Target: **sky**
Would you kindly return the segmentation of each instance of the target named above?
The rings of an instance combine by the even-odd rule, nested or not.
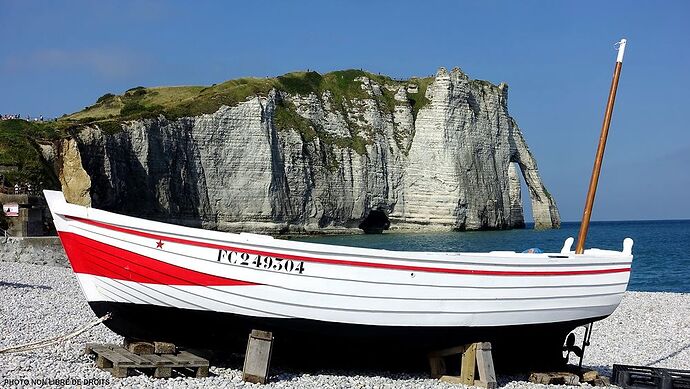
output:
[[[629,39],[592,220],[690,219],[690,126],[687,119],[690,85],[690,2],[612,1],[260,1],[233,2],[219,1],[0,1],[0,113],[53,117],[83,109],[105,93],[121,93],[134,86],[207,85],[245,76],[274,76],[297,70],[330,71],[355,67],[400,78],[433,75],[439,67],[460,67],[472,78],[509,83],[509,112],[518,123],[538,163],[542,179],[558,205],[563,221],[580,220],[616,56],[614,43],[624,37]]]

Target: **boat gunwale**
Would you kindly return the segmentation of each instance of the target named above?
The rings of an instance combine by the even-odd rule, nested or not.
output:
[[[102,228],[109,228],[98,224],[102,224],[119,229],[125,229],[130,231],[119,231],[152,235],[156,238],[172,241],[177,239],[189,241],[180,244],[198,243],[210,245],[217,249],[232,249],[229,244],[249,246],[260,249],[277,250],[286,250],[308,255],[331,255],[353,257],[364,257],[370,259],[460,265],[540,267],[597,266],[630,266],[633,256],[619,251],[599,249],[586,249],[585,254],[563,253],[521,253],[505,251],[495,252],[446,252],[389,250],[276,239],[268,235],[249,233],[237,233],[217,231],[183,226],[135,217],[68,203],[64,199],[61,191],[45,191],[50,199],[49,204],[53,213],[68,219]],[[494,263],[484,262],[487,257],[492,259],[517,260],[526,261],[517,263]],[[529,260],[540,261],[548,260],[548,263],[540,262],[529,263]],[[270,253],[277,256],[285,253]],[[173,228],[180,232],[169,232]],[[477,261],[472,261],[473,257],[477,257]],[[56,199],[57,195],[63,199]]]

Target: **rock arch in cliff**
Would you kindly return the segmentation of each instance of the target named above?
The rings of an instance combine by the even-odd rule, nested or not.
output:
[[[513,187],[515,180],[519,186],[518,167],[527,187],[531,203],[534,225],[535,229],[556,228],[560,227],[560,216],[556,206],[555,201],[542,182],[537,166],[536,162],[528,148],[522,134],[514,120],[511,117],[510,122],[509,141],[511,150],[510,165],[508,169],[508,173],[511,184],[511,194],[514,190]],[[521,209],[522,198],[514,200],[519,201]],[[512,209],[513,200],[511,197],[511,213]]]
[[[518,168],[522,174],[528,188],[536,228],[556,228],[560,226],[560,218],[554,201],[541,181],[536,163],[527,146],[519,128],[508,112],[507,103],[508,86],[503,83],[497,86],[484,81],[471,80],[458,67],[449,72],[441,68],[425,94],[430,103],[420,110],[414,123],[414,135],[403,176],[404,186],[403,201],[397,204],[393,216],[396,223],[445,225],[460,230],[519,228],[524,226],[524,221]]]

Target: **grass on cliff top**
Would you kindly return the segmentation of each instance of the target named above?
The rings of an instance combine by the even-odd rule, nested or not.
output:
[[[333,108],[342,111],[346,117],[346,104],[356,99],[374,98],[382,112],[392,113],[397,103],[394,98],[397,88],[413,83],[418,85],[419,93],[410,95],[409,102],[412,106],[414,116],[428,101],[424,96],[427,87],[434,79],[427,78],[398,81],[386,76],[374,74],[360,70],[351,69],[321,74],[313,71],[305,72],[294,72],[273,78],[241,78],[206,87],[200,86],[159,87],[149,88],[140,86],[128,90],[120,96],[109,93],[102,96],[92,105],[81,111],[61,117],[56,125],[64,129],[90,124],[96,124],[107,133],[115,133],[121,131],[121,124],[126,121],[157,117],[162,115],[171,120],[183,117],[191,117],[215,112],[222,106],[235,106],[253,96],[265,96],[273,89],[291,94],[307,95],[312,94],[322,97],[325,91],[330,91]],[[281,106],[276,110],[275,119],[280,128],[292,128],[301,133],[307,141],[317,137],[327,142],[353,148],[360,154],[365,152],[365,142],[358,134],[359,128],[353,124],[351,139],[330,139],[326,133],[313,128],[306,119],[301,119],[292,106]],[[380,96],[371,96],[362,88],[361,77],[366,77],[379,85],[382,92]],[[385,86],[394,87],[389,91]]]
[[[120,123],[125,121],[163,115],[170,119],[214,113],[223,105],[234,106],[256,95],[265,96],[272,88],[292,94],[307,95],[311,93],[319,95],[328,90],[333,94],[333,103],[340,105],[345,100],[369,98],[368,94],[361,87],[361,82],[354,80],[360,77],[367,77],[382,86],[382,96],[377,98],[383,109],[392,112],[395,104],[393,97],[395,92],[387,90],[383,85],[402,86],[411,82],[419,84],[420,94],[413,100],[417,103],[416,112],[426,102],[422,92],[433,79],[413,79],[409,81],[397,81],[386,76],[378,75],[359,70],[344,70],[327,73],[323,75],[316,72],[294,72],[273,78],[243,78],[224,82],[207,87],[199,86],[158,87],[151,88],[139,87],[130,89],[121,95],[107,94],[102,96],[92,105],[81,111],[62,117],[58,121],[74,125],[92,123],[115,122]]]
[[[90,119],[96,120],[120,117],[122,113],[122,109],[128,104],[138,104],[147,109],[151,107],[172,107],[178,105],[195,98],[204,87],[198,86],[181,86],[177,87],[159,87],[151,88],[137,87],[129,90],[120,96],[108,93],[100,97],[94,105],[87,107],[83,110],[61,118],[61,120],[83,121]],[[128,116],[127,111],[121,116]]]

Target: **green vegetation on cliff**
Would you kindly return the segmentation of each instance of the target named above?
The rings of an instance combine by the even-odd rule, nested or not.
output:
[[[266,96],[272,90],[305,96],[311,93],[321,99],[328,90],[332,107],[345,113],[351,101],[358,99],[374,99],[380,110],[391,115],[397,103],[394,98],[397,89],[413,84],[418,87],[417,93],[408,93],[408,101],[415,117],[421,108],[430,102],[425,97],[427,86],[433,82],[433,77],[404,80],[395,80],[389,77],[353,69],[320,74],[314,71],[294,72],[272,78],[242,78],[208,86],[135,87],[120,95],[106,93],[85,109],[62,117],[52,122],[29,122],[22,120],[12,120],[0,121],[0,165],[18,166],[18,172],[5,174],[9,182],[43,182],[45,186],[54,186],[58,183],[51,168],[46,166],[40,155],[38,143],[42,141],[50,141],[67,136],[70,131],[86,125],[95,124],[108,133],[121,132],[121,124],[128,121],[163,116],[170,120],[213,113],[223,106],[235,106],[254,96]],[[351,137],[337,137],[328,133],[297,113],[294,104],[280,100],[274,115],[276,126],[282,130],[295,130],[307,141],[318,139],[329,147],[336,146],[350,148],[360,154],[366,153],[367,135],[371,135],[371,128],[350,121],[347,114],[343,115],[348,124]],[[361,86],[363,77],[379,85],[382,93],[372,96]]]
[[[305,141],[310,142],[317,137],[316,126],[311,121],[303,117],[297,113],[295,107],[290,102],[280,101],[277,105],[274,112],[274,123],[278,129],[286,130],[291,129],[296,131],[301,134],[302,137]]]
[[[416,113],[427,101],[423,95],[432,78],[414,79],[407,81],[398,81],[386,76],[378,75],[359,70],[344,70],[327,73],[323,75],[316,72],[295,72],[272,78],[244,78],[228,81],[208,87],[195,86],[157,87],[152,88],[138,87],[126,91],[123,95],[106,94],[99,98],[94,105],[87,107],[81,111],[62,117],[59,121],[75,124],[98,123],[121,123],[125,121],[157,116],[162,114],[169,119],[196,116],[213,113],[223,105],[234,106],[255,95],[266,95],[273,89],[293,94],[307,95],[313,93],[320,97],[325,91],[330,91],[334,103],[340,105],[345,101],[356,99],[371,98],[361,87],[361,82],[355,79],[366,77],[380,85],[403,86],[411,82],[419,85],[419,93],[409,99]],[[382,95],[374,97],[386,112],[392,112],[395,105],[394,92],[382,87]]]
[[[428,86],[435,80],[431,76],[426,78],[412,78],[411,81],[412,84],[416,84],[418,87],[417,93],[408,93],[408,99],[413,109],[413,116],[415,120],[420,109],[427,105],[430,101],[426,97],[426,93]]]
[[[280,130],[292,130],[297,131],[305,142],[311,142],[318,138],[327,146],[331,146],[336,145],[343,148],[348,148],[353,150],[360,155],[365,155],[367,142],[359,133],[360,129],[350,123],[351,137],[338,137],[325,131],[317,124],[303,117],[297,113],[295,108],[291,103],[283,101],[279,101],[274,113],[274,120],[276,127]],[[337,162],[331,162],[332,166],[337,167]]]
[[[216,112],[222,105],[235,106],[253,96],[265,96],[272,90],[305,96],[312,94],[320,98],[328,91],[334,109],[342,111],[347,121],[346,105],[356,99],[374,99],[383,113],[392,114],[397,103],[394,96],[398,88],[413,84],[418,86],[418,93],[409,94],[409,101],[415,117],[421,108],[429,103],[424,94],[434,78],[415,78],[405,81],[395,80],[389,77],[352,69],[327,73],[322,75],[314,71],[290,73],[273,78],[244,78],[228,81],[208,87],[190,86],[146,88],[141,86],[130,89],[121,95],[105,94],[98,99],[95,104],[58,120],[65,125],[79,126],[86,124],[96,124],[106,131],[112,133],[121,130],[120,124],[129,120],[151,118],[162,115],[171,120]],[[348,121],[351,137],[345,138],[331,136],[297,113],[293,105],[281,102],[275,110],[274,120],[279,129],[292,129],[300,133],[305,141],[312,141],[317,138],[327,144],[351,148],[359,154],[366,153],[366,141],[360,132],[370,130]],[[380,95],[371,96],[362,86],[362,78],[367,78],[380,86]]]
[[[42,183],[42,188],[55,188],[59,187],[56,177],[51,167],[47,166],[40,154],[38,142],[55,140],[65,134],[65,128],[55,122],[30,122],[17,119],[0,121],[0,165],[17,166],[17,171],[13,171],[4,173],[6,183],[10,186],[19,183],[31,183],[35,186]]]

